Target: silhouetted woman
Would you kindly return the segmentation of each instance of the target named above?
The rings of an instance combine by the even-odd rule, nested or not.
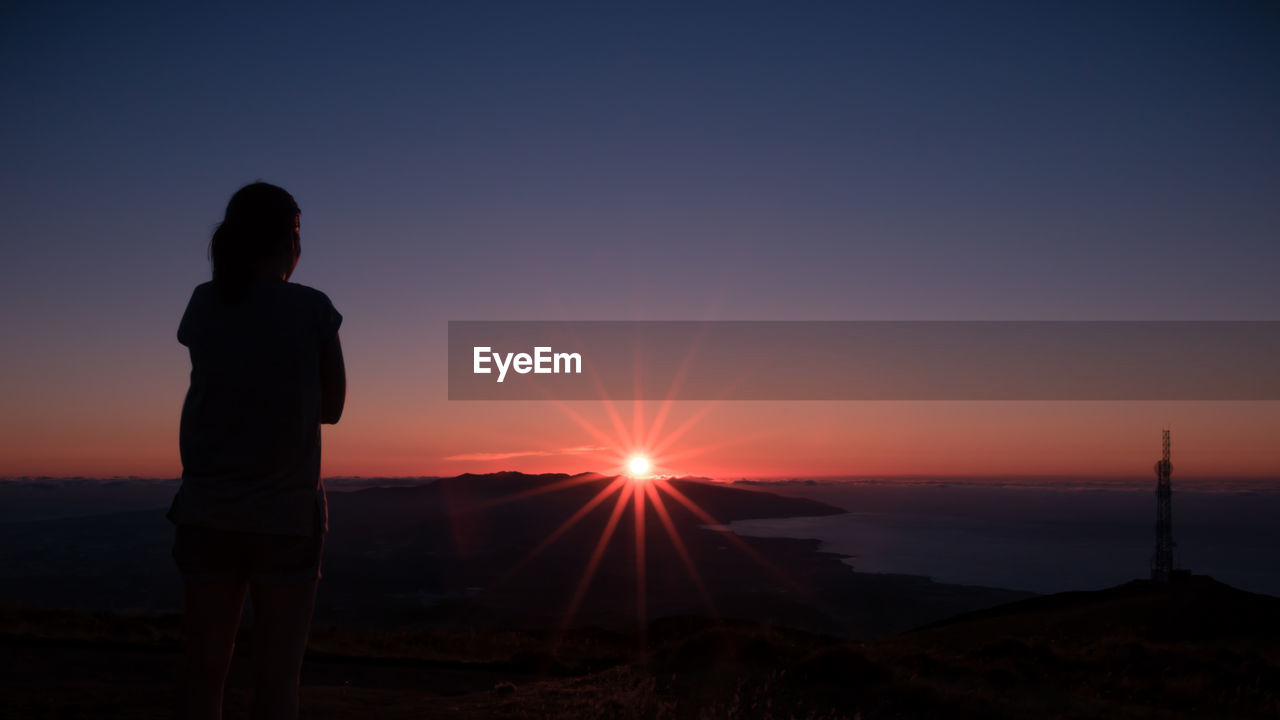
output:
[[[299,675],[311,618],[328,513],[320,474],[320,424],[338,422],[345,399],[345,372],[338,334],[341,317],[324,293],[289,281],[300,256],[300,211],[290,193],[260,181],[234,193],[208,247],[213,279],[195,288],[178,329],[178,341],[189,348],[192,370],[179,428],[183,481],[167,516],[177,526],[173,553],[185,585],[186,668],[181,713],[189,718],[219,718],[225,681],[246,592],[251,592],[253,610],[254,718],[296,718]]]

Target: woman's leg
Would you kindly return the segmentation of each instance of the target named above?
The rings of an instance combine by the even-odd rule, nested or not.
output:
[[[247,586],[246,582],[234,581],[230,582],[186,582],[184,622],[186,638],[184,695],[180,707],[181,716],[193,720],[220,720],[225,680],[231,659]]]
[[[279,720],[296,718],[298,713],[298,688],[301,667],[308,637],[317,581],[285,583],[254,583],[251,590],[253,606],[252,641],[255,674],[252,717],[258,720]]]

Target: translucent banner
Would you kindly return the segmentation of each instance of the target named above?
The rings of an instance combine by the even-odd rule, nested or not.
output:
[[[448,383],[450,400],[1008,400],[1280,400],[1280,321],[653,321],[451,321],[448,327]]]

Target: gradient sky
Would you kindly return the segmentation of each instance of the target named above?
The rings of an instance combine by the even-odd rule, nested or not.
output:
[[[189,364],[173,333],[192,287],[208,277],[205,244],[232,191],[258,178],[287,187],[302,205],[303,256],[294,280],[325,290],[343,313],[351,396],[343,423],[325,431],[326,475],[421,475],[500,469],[617,471],[598,439],[552,404],[445,401],[445,322],[462,319],[1280,319],[1280,5],[1260,3],[865,3],[581,4],[456,2],[381,7],[273,3],[257,5],[7,3],[0,11],[0,86],[3,91],[0,298],[0,475],[177,475],[177,422]],[[727,403],[673,407],[668,430],[700,417],[671,447],[685,456],[658,470],[713,475],[898,474],[1146,474],[1157,452],[1160,425],[1173,425],[1178,471],[1198,475],[1280,475],[1278,403]],[[570,408],[613,435],[601,403],[573,403]]]

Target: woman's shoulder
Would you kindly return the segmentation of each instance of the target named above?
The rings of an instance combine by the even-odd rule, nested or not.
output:
[[[192,292],[192,298],[202,298],[213,293],[215,289],[213,281],[209,280],[196,285]]]
[[[304,314],[312,319],[322,340],[327,340],[335,335],[342,323],[342,317],[326,294],[319,290],[302,284],[288,282],[282,284],[297,306],[304,308]]]
[[[207,281],[196,286],[189,301],[187,314],[216,311],[215,308],[232,307],[250,314],[266,306],[284,306],[303,313],[325,315],[336,312],[330,298],[322,291],[302,284],[290,282],[277,282],[256,284],[249,287],[244,297],[228,305],[223,299],[214,281]]]
[[[188,316],[194,313],[203,312],[210,303],[211,300],[216,298],[216,293],[212,281],[207,281],[196,285],[190,296],[184,316]]]
[[[289,294],[295,301],[321,307],[332,307],[332,303],[329,297],[323,292],[319,290],[303,284],[292,282],[281,283],[282,291]]]

